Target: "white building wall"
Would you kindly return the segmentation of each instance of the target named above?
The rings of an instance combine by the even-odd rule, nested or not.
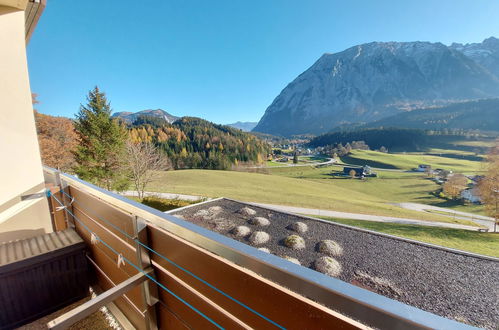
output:
[[[52,225],[46,198],[40,197],[30,203],[30,207],[20,210],[18,204],[22,195],[43,191],[43,185],[44,181],[33,112],[27,65],[25,39],[25,22],[24,11],[0,5],[0,172],[0,236],[4,237],[17,238],[15,233],[42,232],[52,232]],[[8,218],[6,214],[13,215]],[[10,232],[10,236],[5,233]]]

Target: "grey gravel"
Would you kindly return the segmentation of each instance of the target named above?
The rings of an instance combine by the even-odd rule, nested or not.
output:
[[[342,272],[336,277],[344,281],[433,313],[475,326],[491,329],[495,329],[499,323],[499,303],[498,294],[499,272],[499,261],[471,256],[368,232],[334,223],[329,223],[296,215],[292,215],[252,205],[250,209],[256,211],[252,216],[243,215],[240,210],[248,206],[244,203],[222,199],[178,211],[186,220],[215,231],[241,242],[249,244],[249,237],[237,237],[228,230],[215,230],[212,224],[200,217],[193,216],[198,210],[211,206],[220,206],[223,210],[216,217],[228,219],[236,226],[248,226],[253,232],[262,227],[248,224],[250,217],[260,216],[269,219],[272,224],[264,228],[270,237],[265,245],[275,256],[286,256],[297,259],[304,267],[314,268],[314,261],[324,255],[316,249],[316,244],[323,240],[333,240],[343,247],[343,255],[334,258],[342,265]],[[301,250],[293,250],[283,245],[283,240],[288,236],[297,232],[287,228],[297,222],[301,222],[307,224],[308,232],[299,234],[305,240],[306,248]]]

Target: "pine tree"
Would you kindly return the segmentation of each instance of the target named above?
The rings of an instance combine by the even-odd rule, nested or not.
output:
[[[127,183],[125,174],[123,170],[123,163],[126,151],[127,130],[115,120],[111,118],[111,111],[110,104],[107,100],[105,94],[96,87],[87,95],[87,105],[81,105],[75,121],[75,130],[79,139],[79,144],[76,149],[75,154],[77,165],[75,169],[76,174],[83,179],[94,183],[109,190],[124,188]]]

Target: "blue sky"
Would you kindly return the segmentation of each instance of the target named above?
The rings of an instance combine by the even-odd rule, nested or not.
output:
[[[439,41],[445,44],[456,42],[479,42],[490,36],[499,37],[499,0],[347,0],[341,1],[321,0],[201,0],[197,1],[183,0],[130,1],[124,0],[48,0],[47,7],[28,46],[28,58],[32,90],[39,95],[37,109],[44,113],[71,117],[77,112],[89,89],[97,85],[106,92],[114,111],[137,111],[149,108],[161,108],[175,115],[197,116],[219,123],[228,123],[236,121],[258,121],[272,101],[286,85],[315,62],[323,53],[340,51],[360,43],[375,41]]]

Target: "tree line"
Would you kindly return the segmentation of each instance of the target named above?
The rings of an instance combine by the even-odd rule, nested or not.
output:
[[[344,131],[327,133],[316,137],[311,140],[307,145],[314,148],[322,146],[351,143],[353,141],[363,141],[372,148],[377,149],[386,148],[391,149],[414,150],[419,150],[425,147],[430,140],[425,131],[413,129],[385,128],[378,128],[374,129],[362,129],[351,131]]]
[[[243,132],[238,129],[222,125],[215,124],[199,118],[189,117],[184,117],[171,124],[165,122],[161,124],[157,119],[151,119],[140,117],[130,125],[130,139],[134,142],[140,143],[145,142],[154,144],[170,158],[175,169],[193,168],[216,169],[229,169],[242,163],[262,163],[271,152],[271,148],[267,143],[248,133]]]

